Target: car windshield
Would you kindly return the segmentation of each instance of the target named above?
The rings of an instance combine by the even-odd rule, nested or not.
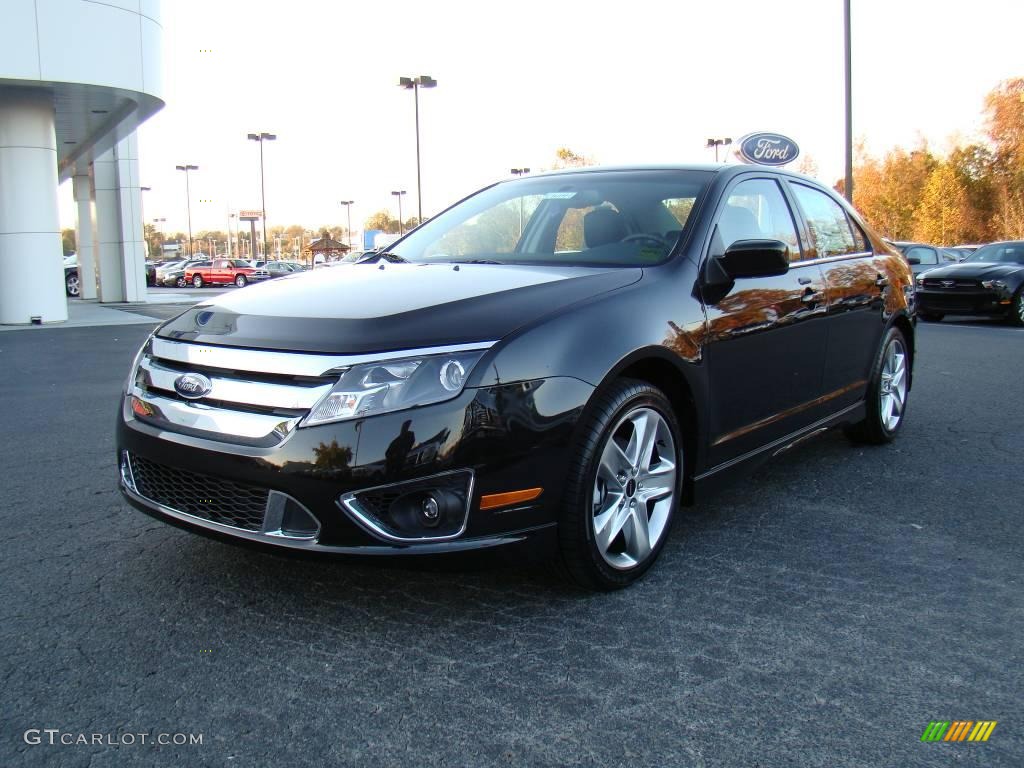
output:
[[[1024,241],[1016,242],[998,243],[985,246],[980,248],[964,260],[964,263],[991,263],[1024,264]]]
[[[496,184],[474,195],[428,221],[387,250],[391,256],[410,262],[504,263],[564,265],[639,266],[656,264],[665,260],[686,229],[690,213],[712,177],[714,172],[653,170],[647,171],[594,171],[530,178]]]

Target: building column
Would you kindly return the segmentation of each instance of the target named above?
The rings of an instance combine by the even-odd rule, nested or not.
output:
[[[0,324],[29,324],[33,322],[53,323],[67,321],[68,311],[63,275],[62,250],[57,199],[57,159],[54,103],[48,94],[21,88],[0,89]]]
[[[101,302],[146,301],[145,268],[145,248],[141,217],[141,192],[138,177],[137,141],[134,132],[94,160],[93,169],[97,227],[97,263],[99,274],[99,298]]]
[[[142,195],[139,176],[138,149],[137,134],[133,132],[114,146],[117,160],[118,199],[120,210],[121,234],[121,266],[125,291],[125,300],[131,302],[144,302],[147,298],[145,269],[146,249],[144,226],[142,219]]]
[[[101,302],[124,302],[124,289],[121,271],[121,247],[120,214],[116,168],[117,164],[113,147],[94,159],[93,174],[96,226],[95,261],[98,276],[98,297]]]
[[[76,235],[76,245],[80,283],[80,299],[95,299],[97,295],[96,286],[96,267],[94,242],[95,238],[95,221],[93,201],[92,181],[88,173],[74,175],[72,179],[74,197],[77,208]]]

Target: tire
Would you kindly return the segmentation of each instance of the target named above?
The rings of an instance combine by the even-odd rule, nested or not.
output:
[[[195,274],[192,279],[192,283],[195,288],[202,288],[204,284],[203,277],[199,274]]]
[[[1010,316],[1010,323],[1019,327],[1024,326],[1024,286],[1015,295]]]
[[[919,318],[927,322],[941,322],[945,316],[940,313],[933,313],[919,312]]]
[[[245,287],[248,281],[244,274],[239,274],[235,277],[234,282],[237,287],[241,288]]]
[[[184,276],[182,276],[176,279],[175,286],[179,288],[184,288],[188,285],[188,281],[186,280]]]
[[[643,576],[661,553],[680,502],[683,470],[682,435],[670,402],[659,389],[643,381],[622,378],[601,394],[581,427],[559,515],[558,526],[561,564],[569,576],[580,585],[593,590],[608,591],[628,586]],[[634,442],[640,429],[647,438]],[[648,460],[642,459],[642,447],[647,448]]]
[[[907,341],[898,327],[892,327],[886,334],[873,367],[866,398],[866,416],[862,421],[845,428],[848,437],[857,442],[879,445],[889,443],[896,437],[904,422],[909,391],[911,358]]]
[[[77,273],[73,273],[66,276],[66,290],[67,296],[75,298],[80,297],[81,287],[79,277]]]

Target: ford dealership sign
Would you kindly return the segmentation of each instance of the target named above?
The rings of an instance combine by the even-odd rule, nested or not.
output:
[[[736,153],[739,158],[747,163],[771,166],[781,166],[794,161],[799,154],[799,147],[794,141],[783,135],[769,132],[760,132],[746,135],[738,141]]]

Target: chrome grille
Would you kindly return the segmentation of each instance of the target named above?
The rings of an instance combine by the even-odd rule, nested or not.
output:
[[[142,402],[133,409],[135,418],[161,428],[215,440],[272,448],[285,439],[312,408],[331,388],[345,368],[338,356],[285,353],[198,345],[153,338],[141,357],[135,373],[132,394]],[[175,382],[181,375],[203,374],[210,383],[210,391],[198,398],[185,398],[176,391]]]
[[[980,288],[980,282],[973,280],[957,279],[957,280],[934,278],[925,278],[924,283],[925,287],[950,290],[960,288]]]
[[[244,530],[258,532],[262,530],[269,494],[268,490],[231,481],[176,469],[133,455],[129,457],[131,475],[138,493],[147,499],[170,509],[212,522]]]

